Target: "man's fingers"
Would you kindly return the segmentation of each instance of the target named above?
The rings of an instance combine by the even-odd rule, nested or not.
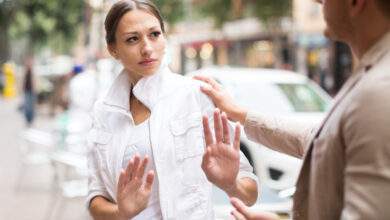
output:
[[[220,111],[219,109],[215,109],[214,114],[214,126],[216,142],[219,143],[221,143],[223,139],[222,124],[221,118],[220,115]]]
[[[240,139],[241,131],[241,127],[240,123],[237,122],[235,128],[234,142],[233,145],[234,149],[239,151],[240,149]]]
[[[231,203],[236,210],[240,213],[247,218],[249,218],[250,217],[249,208],[240,200],[236,198],[232,198],[230,199]]]
[[[206,144],[206,146],[211,146],[213,143],[213,139],[211,131],[209,125],[209,121],[207,116],[203,116],[202,120],[203,124],[204,135]]]
[[[223,135],[223,139],[224,143],[228,144],[229,146],[230,144],[230,133],[228,125],[228,120],[225,112],[223,112],[222,115]]]
[[[231,211],[231,213],[235,219],[236,220],[246,220],[246,218],[240,213],[236,210],[232,210],[234,211]]]
[[[213,79],[209,77],[205,76],[197,75],[198,76],[194,76],[193,78],[200,81],[204,82],[210,85],[211,86],[213,87],[211,88],[217,89],[221,86]]]
[[[154,171],[149,171],[146,177],[146,181],[144,187],[146,188],[144,189],[150,192],[152,190],[152,186],[154,181]]]

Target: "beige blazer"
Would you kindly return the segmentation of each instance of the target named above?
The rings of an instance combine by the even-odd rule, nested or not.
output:
[[[293,122],[285,119],[262,116],[249,111],[244,127],[249,138],[273,149],[297,157],[303,157],[303,165],[296,185],[297,189],[294,196],[293,219],[328,220],[340,219],[365,220],[390,220],[390,31],[365,54],[355,72],[345,84],[335,99],[334,104],[322,124],[317,126]]]

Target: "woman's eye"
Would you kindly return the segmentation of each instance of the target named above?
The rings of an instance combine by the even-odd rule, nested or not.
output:
[[[131,43],[135,42],[139,39],[136,37],[131,37],[127,39],[126,42]]]
[[[161,34],[161,32],[157,31],[153,32],[151,34],[152,37],[156,38],[160,36]]]

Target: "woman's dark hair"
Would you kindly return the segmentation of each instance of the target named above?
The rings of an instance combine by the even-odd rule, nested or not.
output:
[[[115,43],[116,39],[115,40],[115,35],[119,21],[126,13],[135,9],[138,9],[146,11],[154,15],[159,21],[162,32],[166,32],[165,31],[163,20],[161,15],[158,9],[151,0],[120,0],[113,5],[109,11],[107,15],[105,20],[106,40],[107,44]]]

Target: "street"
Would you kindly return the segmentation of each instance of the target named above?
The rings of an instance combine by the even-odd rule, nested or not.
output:
[[[22,116],[17,110],[19,102],[16,100],[5,100],[0,97],[0,117],[1,121],[0,126],[0,185],[0,219],[37,220],[55,219],[80,220],[89,218],[82,198],[78,199],[66,200],[62,203],[61,207],[57,207],[59,195],[57,191],[52,188],[52,181],[53,173],[50,164],[30,166],[23,170],[20,183],[18,177],[21,171],[21,159],[18,144],[18,133],[24,129],[24,124]],[[37,118],[35,126],[48,131],[51,122],[48,117],[39,115]]]

